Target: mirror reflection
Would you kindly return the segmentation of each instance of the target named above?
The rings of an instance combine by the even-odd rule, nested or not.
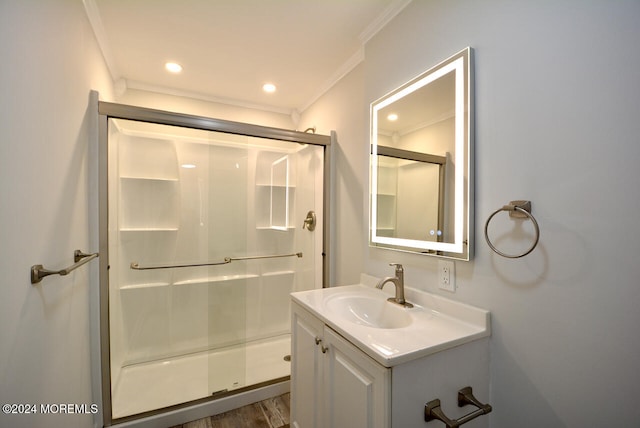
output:
[[[371,107],[371,223],[370,244],[374,246],[468,260],[470,256],[469,228],[470,192],[470,59],[471,49],[467,48],[373,103]]]

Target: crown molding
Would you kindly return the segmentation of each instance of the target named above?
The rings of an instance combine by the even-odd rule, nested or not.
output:
[[[104,60],[114,82],[115,82],[121,78],[119,70],[114,59],[100,15],[98,7],[94,0],[82,0],[86,14],[95,36]]]
[[[413,0],[395,0],[371,23],[367,26],[359,36],[360,41],[364,45],[383,28]]]
[[[130,80],[126,80],[126,85],[127,89],[132,89],[180,97],[193,99],[207,102],[263,111],[287,115],[292,115],[292,109],[262,104],[252,103],[239,100],[207,95],[202,93],[186,91],[167,87],[149,84],[142,82]]]
[[[127,88],[137,89],[169,95],[180,96],[209,102],[290,115],[293,119],[308,108],[326,93],[359,64],[364,60],[364,45],[413,0],[394,0],[358,37],[362,45],[346,62],[342,64],[306,103],[296,108],[286,108],[250,103],[232,99],[210,96],[200,93],[184,91],[127,80],[125,82]],[[110,47],[109,41],[100,16],[100,12],[95,0],[82,0],[87,17],[92,28],[106,65],[111,75],[113,81],[122,83],[123,79],[117,65]]]
[[[318,90],[313,97],[308,100],[305,104],[297,109],[299,113],[303,112],[313,104],[327,92],[358,65],[364,60],[364,47],[360,47],[350,58],[337,69],[334,73]]]
[[[302,113],[326,93],[359,64],[364,61],[365,57],[364,47],[367,42],[384,27],[409,4],[413,0],[395,0],[371,23],[368,25],[358,37],[361,43],[361,47],[341,66],[335,72],[304,105],[300,106],[297,110],[298,113]]]

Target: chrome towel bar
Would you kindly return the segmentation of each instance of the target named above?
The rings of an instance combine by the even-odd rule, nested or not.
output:
[[[274,258],[291,257],[295,256],[299,258],[303,256],[303,252],[298,252],[298,253],[275,255],[254,256],[238,257],[225,257],[223,261],[219,262],[213,262],[197,264],[186,264],[168,265],[146,266],[141,266],[136,262],[132,262],[129,267],[134,270],[146,270],[161,269],[178,268],[195,267],[214,266],[227,264],[233,261],[238,261],[259,259]]]
[[[434,420],[439,420],[443,422],[447,428],[457,428],[466,423],[480,416],[490,413],[493,407],[489,404],[484,404],[477,400],[473,394],[472,387],[468,386],[459,390],[457,398],[459,408],[470,404],[478,409],[458,419],[451,419],[444,414],[441,407],[441,403],[439,399],[432,400],[425,405],[425,414],[424,418],[426,422]]]
[[[80,250],[74,250],[74,264],[66,268],[56,271],[46,269],[41,265],[33,265],[30,270],[31,274],[31,283],[34,284],[41,282],[42,278],[51,275],[59,275],[63,276],[68,274],[79,267],[98,257],[100,253],[89,253],[91,254],[84,253]]]

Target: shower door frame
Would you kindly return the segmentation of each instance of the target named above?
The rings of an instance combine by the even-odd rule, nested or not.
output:
[[[109,119],[121,119],[225,133],[271,139],[323,147],[324,156],[323,175],[323,212],[321,217],[323,224],[322,249],[322,287],[329,287],[331,276],[330,249],[330,205],[331,143],[335,142],[336,134],[332,131],[330,136],[224,120],[108,102],[98,101],[98,164],[99,268],[99,289],[100,375],[100,391],[102,407],[102,418],[103,426],[110,426],[116,423],[129,421],[164,412],[164,408],[116,419],[112,417],[109,305],[109,290],[108,191],[108,123]],[[218,397],[209,397],[197,401],[214,401]],[[188,407],[192,402],[187,402],[173,407]]]

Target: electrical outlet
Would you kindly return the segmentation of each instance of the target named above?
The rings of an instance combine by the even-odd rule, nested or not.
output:
[[[440,288],[451,292],[455,292],[456,288],[455,283],[455,266],[453,261],[439,260],[438,265],[439,287]]]

